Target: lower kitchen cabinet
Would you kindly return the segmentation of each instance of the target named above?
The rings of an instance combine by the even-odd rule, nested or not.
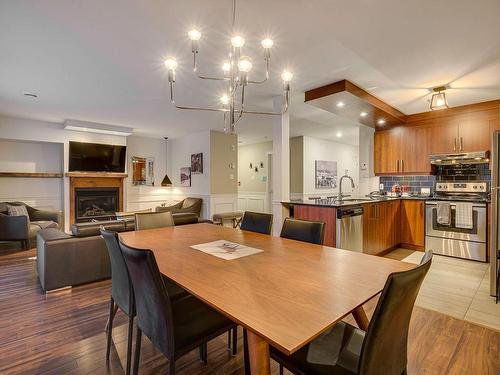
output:
[[[390,201],[364,204],[363,229],[363,252],[372,255],[377,255],[394,248],[400,243],[400,230],[399,226],[400,218],[400,200]]]
[[[422,200],[402,200],[400,210],[401,219],[400,220],[400,242],[403,247],[408,247],[414,249],[422,250],[425,245],[425,226],[424,222],[425,208],[425,202]]]

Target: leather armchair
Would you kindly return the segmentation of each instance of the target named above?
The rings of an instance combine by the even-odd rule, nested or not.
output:
[[[62,227],[64,223],[64,220],[62,211],[53,211],[39,210],[30,206],[29,206],[22,202],[0,202],[0,241],[21,241],[25,249],[29,248],[31,240],[35,238],[38,231],[47,227],[56,226],[51,223],[56,223],[58,227]],[[29,216],[29,222],[25,216],[10,216],[6,214],[8,205],[17,206],[25,206]]]
[[[0,241],[21,241],[25,250],[28,246],[27,242],[29,230],[27,217],[23,216],[10,216],[0,213]]]
[[[156,212],[163,212],[168,211],[174,213],[172,214],[179,213],[194,213],[199,217],[201,214],[202,202],[202,198],[197,198],[189,197],[176,204],[169,206],[162,206],[156,207]]]

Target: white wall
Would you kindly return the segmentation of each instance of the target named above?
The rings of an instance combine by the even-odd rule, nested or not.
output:
[[[63,169],[63,144],[44,142],[35,142],[4,140],[0,139],[0,172],[45,172],[62,173]],[[21,201],[25,202],[29,205],[43,209],[54,210],[61,210],[63,206],[63,178],[31,178],[26,177],[6,178],[0,178],[0,201]]]
[[[60,143],[63,148],[63,171],[68,172],[68,153],[70,141],[88,142],[121,145],[126,145],[126,137],[64,130],[62,124],[35,120],[8,117],[4,116],[0,116],[0,139],[30,141]],[[29,195],[40,197],[44,197],[53,193],[50,184],[46,182],[35,183],[35,182],[30,185],[32,189]],[[62,207],[66,218],[69,218],[69,178],[63,177],[63,203]],[[15,189],[15,186],[21,182],[3,181],[4,184],[12,183],[11,189]],[[69,220],[66,220],[66,229],[69,230]],[[27,201],[34,202],[27,197],[25,197]],[[39,206],[35,199],[36,206]],[[40,207],[44,206],[43,202]]]
[[[269,189],[269,174],[271,169],[269,163],[269,154],[272,154],[273,148],[273,141],[268,142],[258,143],[238,147],[238,178],[239,182],[238,193],[238,211],[270,212],[270,208],[269,195],[267,190]],[[260,162],[264,162],[264,168],[260,168]],[[254,169],[256,165],[259,168],[257,173]],[[252,168],[249,167],[250,163],[254,164]]]
[[[363,196],[375,190],[379,190],[379,177],[375,176],[374,171],[374,135],[375,129],[367,126],[361,125],[359,131],[359,156],[360,160],[359,165],[359,195]]]
[[[303,178],[304,182],[304,198],[311,196],[319,196],[324,197],[338,193],[340,178],[348,169],[348,174],[353,178],[356,188],[353,190],[348,182],[344,181],[343,192],[354,196],[358,194],[359,178],[359,147],[340,143],[332,141],[304,136],[304,166],[303,170],[304,174]],[[315,160],[333,161],[337,162],[338,183],[336,188],[330,189],[316,189],[315,184]]]

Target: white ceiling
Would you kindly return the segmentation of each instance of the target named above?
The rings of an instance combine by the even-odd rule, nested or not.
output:
[[[168,84],[162,62],[167,55],[175,55],[180,64],[177,74],[178,104],[215,105],[222,87],[213,82],[199,82],[191,73],[190,47],[185,32],[195,25],[203,32],[200,55],[201,70],[208,74],[216,74],[224,57],[230,23],[230,0],[2,0],[0,6],[0,114],[61,122],[68,118],[133,127],[138,133],[175,136],[210,128],[222,129],[221,114],[178,111],[169,104]],[[328,0],[239,0],[237,25],[250,47],[245,52],[254,58],[254,66],[262,66],[259,42],[266,34],[276,39],[272,62],[272,81],[251,91],[248,102],[258,108],[271,108],[272,96],[281,93],[279,74],[284,67],[294,70],[292,114],[292,135],[328,132],[334,137],[338,131],[344,132],[343,141],[350,143],[348,132],[357,125],[303,103],[303,91],[342,79],[349,79],[407,114],[428,110],[429,87],[449,84],[448,101],[453,106],[500,98],[500,0],[421,0],[417,1],[383,0],[336,1]],[[241,139],[248,142],[271,137],[272,117],[253,116],[242,120],[238,131]],[[23,96],[24,91],[39,94],[38,100]],[[253,77],[258,78],[263,69],[256,68]]]

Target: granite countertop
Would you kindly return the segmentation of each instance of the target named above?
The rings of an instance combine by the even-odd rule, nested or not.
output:
[[[333,207],[343,207],[357,205],[390,201],[399,200],[426,200],[431,197],[417,195],[416,196],[400,197],[375,197],[377,198],[359,197],[357,198],[349,197],[342,201],[337,201],[330,199],[308,200],[298,200],[282,201],[281,204],[294,205],[308,205],[312,206]]]

